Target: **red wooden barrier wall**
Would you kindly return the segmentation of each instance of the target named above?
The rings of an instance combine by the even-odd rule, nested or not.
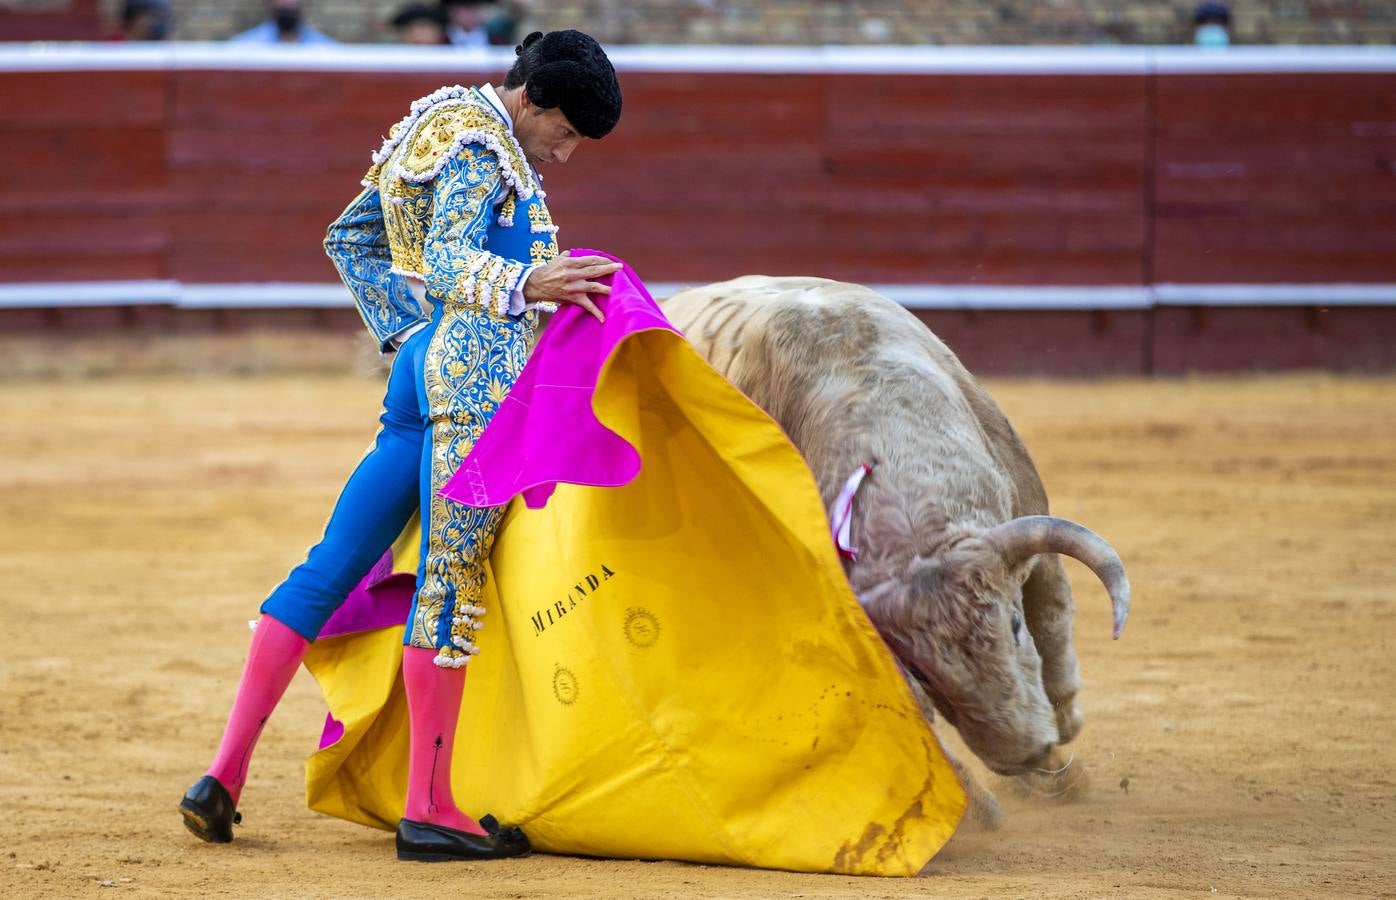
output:
[[[7,108],[0,143],[0,281],[118,280],[163,277],[172,247],[169,235],[168,149],[170,132],[166,104],[174,74],[160,71],[89,74],[77,72],[0,74],[0,91]]]
[[[1152,272],[1158,282],[1396,282],[1396,75],[1287,73],[1155,77]]]
[[[862,282],[1049,286],[1175,283],[1396,283],[1396,76],[1391,73],[1047,75],[636,73],[623,74],[627,111],[616,133],[544,173],[564,245],[601,247],[628,259],[647,280],[704,282],[752,272],[816,274]],[[319,248],[325,227],[351,197],[382,135],[415,98],[444,83],[498,80],[498,73],[168,71],[0,72],[6,111],[0,142],[0,282],[171,279],[186,283],[333,282],[336,275]],[[1070,320],[1061,339],[1100,344],[1087,370],[1184,369],[1200,363],[1188,351],[1152,348],[1158,334],[1201,335],[1188,310],[1102,314],[1022,314],[1024,341],[1049,320]],[[1293,316],[1321,347],[1271,353],[1278,364],[1344,365],[1331,328],[1298,309]],[[1388,312],[1346,312],[1338,332],[1396,344]],[[926,313],[941,332],[961,330],[972,355],[974,314]],[[1396,351],[1356,350],[1362,366],[1391,365]]]
[[[1157,75],[777,75],[637,72],[625,76],[627,112],[617,133],[545,175],[566,242],[604,247],[625,256],[652,279],[705,281],[753,271],[814,273],[874,283],[1054,284],[1396,282],[1396,77],[1389,74]],[[7,109],[0,151],[0,282],[169,277],[194,283],[333,279],[318,250],[324,227],[350,197],[382,133],[413,99],[445,81],[474,81],[497,73],[400,73],[135,71],[0,73]]]

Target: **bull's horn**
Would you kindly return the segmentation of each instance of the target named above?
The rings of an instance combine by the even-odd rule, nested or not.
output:
[[[1023,516],[994,527],[984,534],[985,539],[997,545],[1010,563],[1020,562],[1037,554],[1051,552],[1069,556],[1086,564],[1106,587],[1111,597],[1113,610],[1113,637],[1119,639],[1129,613],[1130,586],[1121,558],[1107,542],[1092,531],[1070,520],[1044,515]]]

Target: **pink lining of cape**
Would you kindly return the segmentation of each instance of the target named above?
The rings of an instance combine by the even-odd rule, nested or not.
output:
[[[604,365],[623,341],[639,332],[661,328],[676,332],[634,272],[626,265],[607,279],[612,289],[610,296],[592,295],[605,315],[604,324],[576,305],[564,305],[546,329],[519,378],[465,460],[441,491],[443,496],[474,507],[502,506],[521,493],[528,508],[543,508],[559,482],[606,487],[626,485],[640,473],[641,458],[633,446],[600,423],[592,410],[592,398]],[[574,250],[573,256],[596,255],[624,263],[612,255],[593,250]]]

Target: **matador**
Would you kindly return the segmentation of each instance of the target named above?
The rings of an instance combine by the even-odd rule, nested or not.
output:
[[[393,358],[378,435],[348,480],[319,542],[263,604],[229,720],[212,765],[180,802],[185,825],[203,841],[230,842],[252,750],[308,647],[346,597],[418,512],[423,532],[415,596],[404,639],[403,671],[410,712],[410,756],[406,808],[395,837],[399,859],[432,861],[520,856],[531,850],[523,831],[463,813],[450,792],[451,753],[468,660],[477,654],[485,565],[504,510],[463,506],[439,494],[518,378],[543,313],[569,302],[602,317],[593,298],[610,291],[600,280],[620,267],[607,257],[561,255],[537,166],[565,162],[582,141],[605,137],[620,119],[621,93],[612,65],[597,41],[575,30],[526,37],[501,86],[446,87],[414,102],[374,155],[361,191],[329,229],[325,246],[374,338]]]

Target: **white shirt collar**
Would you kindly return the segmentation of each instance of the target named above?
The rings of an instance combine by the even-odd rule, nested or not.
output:
[[[482,95],[498,113],[508,127],[511,134],[513,129],[513,119],[492,85],[487,83],[478,89]],[[541,185],[542,181],[542,176],[537,167],[530,160],[528,164],[536,181]]]
[[[491,84],[487,83],[478,89],[483,96],[492,105],[512,131],[513,121],[507,109]]]

